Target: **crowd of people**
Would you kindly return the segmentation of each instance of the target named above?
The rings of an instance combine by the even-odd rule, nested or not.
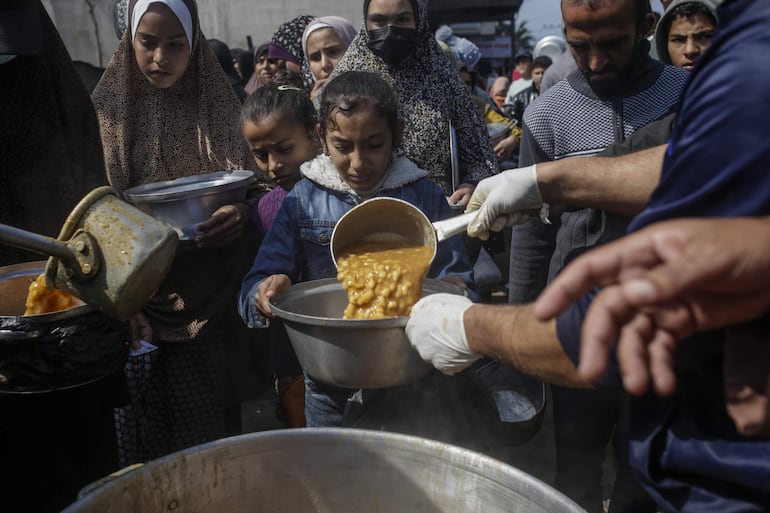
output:
[[[770,269],[766,250],[770,202],[761,168],[770,164],[770,149],[759,130],[768,112],[767,74],[760,70],[736,92],[733,79],[770,45],[763,22],[770,22],[770,8],[755,0],[676,0],[664,2],[665,12],[656,18],[648,0],[560,0],[567,51],[553,59],[518,50],[511,76],[479,76],[479,49],[444,26],[432,31],[425,0],[364,0],[360,28],[341,16],[300,15],[284,23],[254,49],[239,49],[203,35],[195,0],[129,0],[119,19],[120,43],[90,97],[74,76],[71,60],[40,0],[22,0],[0,10],[0,81],[7,82],[6,137],[0,160],[7,169],[34,169],[37,173],[4,172],[3,222],[54,237],[73,205],[91,188],[107,182],[118,195],[135,186],[221,170],[251,169],[256,176],[245,200],[222,206],[179,246],[169,273],[144,308],[126,323],[126,345],[138,350],[142,340],[158,346],[141,392],[118,386],[104,406],[114,417],[115,468],[85,469],[82,479],[240,432],[244,366],[258,335],[268,342],[277,413],[287,427],[376,427],[463,442],[450,426],[403,418],[436,406],[474,411],[457,398],[474,394],[446,392],[468,386],[463,377],[481,359],[550,384],[556,453],[554,486],[588,511],[624,513],[667,511],[766,511],[770,506],[770,350],[763,335],[770,298],[762,285]],[[437,370],[410,386],[376,390],[333,387],[304,372],[270,300],[297,283],[337,276],[329,245],[335,224],[349,210],[371,197],[395,197],[414,204],[433,222],[450,217],[457,208],[477,212],[466,232],[441,243],[427,276],[460,286],[466,295],[431,294],[415,304],[405,331],[414,347]],[[501,238],[509,254],[508,305],[485,305],[474,278],[475,239]],[[602,467],[608,446],[614,446],[618,470],[610,497],[602,492]],[[35,187],[47,171],[63,193],[50,202]],[[28,253],[2,248],[2,265],[39,258]],[[387,423],[367,424],[375,411],[391,412]],[[32,72],[35,88],[21,86],[18,77]],[[0,506],[18,507],[10,492]],[[29,206],[47,202],[43,217]],[[399,404],[418,405],[402,414]],[[676,219],[741,217],[733,220]]]

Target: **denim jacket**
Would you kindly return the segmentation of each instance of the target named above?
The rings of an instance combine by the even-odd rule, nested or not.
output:
[[[287,274],[293,283],[335,277],[337,272],[331,256],[330,245],[332,232],[337,221],[348,211],[361,202],[372,197],[392,197],[404,200],[416,206],[432,221],[448,218],[452,213],[442,189],[427,178],[427,173],[405,157],[394,154],[389,168],[383,180],[372,193],[364,197],[358,194],[342,181],[328,156],[322,155],[302,166],[303,179],[298,182],[284,200],[273,224],[262,244],[251,269],[244,279],[238,301],[240,315],[250,327],[260,326],[255,297],[258,285],[262,280],[273,274]],[[462,236],[456,236],[439,244],[428,277],[439,279],[447,275],[459,275],[468,285],[470,298],[474,298],[472,266]]]

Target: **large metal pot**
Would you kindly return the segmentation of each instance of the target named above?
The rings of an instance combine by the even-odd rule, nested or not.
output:
[[[433,367],[422,360],[406,338],[405,329],[407,317],[366,320],[343,319],[343,313],[348,302],[347,295],[340,282],[333,278],[296,284],[270,302],[275,316],[284,321],[288,335],[303,369],[317,380],[332,385],[351,388],[384,388],[410,383],[428,374]],[[426,278],[423,287],[423,294],[442,292],[447,293],[464,294],[464,290],[445,282]]]
[[[122,368],[128,357],[127,338],[127,324],[105,315],[92,306],[83,304],[62,311],[36,315],[24,316],[25,302],[30,283],[46,269],[46,262],[29,262],[0,268],[0,394],[45,392],[76,386],[99,379]]]
[[[221,440],[172,454],[130,471],[87,492],[63,513],[134,513],[172,511],[192,512],[351,513],[498,513],[520,511],[531,513],[579,513],[584,511],[564,495],[526,473],[476,452],[422,438],[377,431],[324,428],[307,428],[256,433]]]
[[[31,262],[0,267],[0,451],[4,463],[0,469],[0,512],[47,512],[60,510],[70,503],[84,485],[117,468],[117,446],[115,438],[113,409],[122,404],[125,387],[124,366],[128,357],[126,323],[117,320],[86,304],[54,313],[23,316],[28,286],[45,268],[46,262]]]

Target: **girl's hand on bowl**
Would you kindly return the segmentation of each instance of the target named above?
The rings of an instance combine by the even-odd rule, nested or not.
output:
[[[271,310],[269,303],[270,299],[287,289],[291,286],[291,280],[286,274],[276,274],[267,277],[259,283],[255,297],[257,309],[264,315],[271,318],[275,317]]]
[[[209,219],[198,225],[197,229],[199,233],[195,240],[199,248],[214,247],[221,247],[225,246],[233,241],[243,234],[246,222],[250,214],[248,205],[244,204],[233,204],[224,206],[215,211]]]

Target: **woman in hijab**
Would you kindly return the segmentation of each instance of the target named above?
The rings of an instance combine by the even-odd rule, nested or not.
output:
[[[216,39],[208,39],[209,46],[226,75],[234,91],[242,103],[248,95],[240,84],[241,79],[235,67],[233,58],[230,50],[226,43]]]
[[[497,171],[497,164],[485,126],[458,74],[438,45],[429,26],[424,0],[364,0],[364,24],[329,79],[343,72],[351,70],[368,71],[378,73],[390,82],[396,93],[405,122],[402,144],[404,154],[428,172],[430,177],[444,189],[451,203],[467,204],[476,183]],[[450,123],[456,130],[459,149],[459,159],[465,167],[454,192],[452,188],[450,145],[449,141]]]
[[[308,24],[302,36],[302,48],[310,69],[314,82],[310,95],[313,100],[318,92],[343,56],[357,33],[354,26],[347,19],[337,16],[328,16],[315,19]]]
[[[265,42],[254,49],[254,71],[245,87],[247,94],[251,94],[259,88],[272,80],[278,72],[286,69],[286,61],[273,57],[271,59],[270,52],[271,48],[274,44],[270,42]]]
[[[231,48],[231,52],[234,66],[240,78],[240,83],[244,88],[255,69],[253,52],[251,51],[240,48]]]
[[[57,237],[67,217],[80,200],[93,189],[107,184],[97,119],[88,94],[57,31],[39,0],[18,0],[3,3],[0,9],[0,142],[0,222],[51,237]],[[38,370],[37,361],[45,372],[45,388],[36,392],[21,379],[19,388],[7,370],[16,364],[16,356],[25,356],[4,342],[0,355],[0,373],[11,379],[7,385],[0,379],[0,454],[4,463],[0,466],[0,511],[37,513],[61,510],[76,499],[78,491],[91,482],[119,469],[112,410],[126,402],[126,381],[122,366],[128,354],[120,349],[115,368],[101,379],[66,389],[57,389],[58,376],[50,376],[50,367],[43,367],[50,355],[34,340],[29,340],[36,353],[31,368],[17,368],[20,377]],[[118,348],[129,337],[125,324],[94,312],[77,316],[78,325],[61,326],[71,340],[96,326],[100,331],[100,348],[109,347],[113,338]],[[45,256],[1,244],[0,266],[44,260]],[[46,333],[34,336],[39,343]]]
[[[129,26],[92,96],[100,124],[108,179],[118,194],[133,186],[229,169],[255,169],[256,164],[239,130],[240,103],[199,28],[197,8],[194,0],[131,0],[128,12]],[[231,345],[229,330],[241,325],[226,322],[235,318],[235,299],[243,275],[253,259],[256,248],[248,247],[257,237],[244,233],[250,218],[250,206],[244,202],[222,206],[201,226],[194,240],[181,241],[168,276],[142,310],[153,330],[153,341],[159,348],[144,401],[147,426],[133,449],[133,461],[143,461],[224,436],[225,338]]]
[[[303,51],[302,38],[306,26],[316,18],[316,16],[310,15],[299,15],[291,20],[280,25],[272,35],[270,41],[295,58],[286,60],[293,60],[297,65],[299,69],[289,70],[298,72],[301,76],[306,89],[311,90],[313,83],[312,75]]]

